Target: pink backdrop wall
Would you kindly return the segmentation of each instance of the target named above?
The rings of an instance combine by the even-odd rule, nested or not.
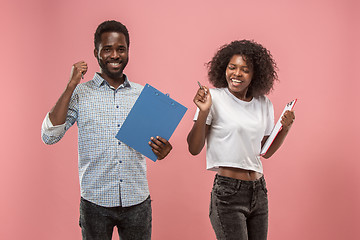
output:
[[[215,239],[208,217],[209,196],[214,173],[205,170],[205,152],[194,158],[187,151],[186,136],[192,125],[192,119],[195,109],[192,99],[197,87],[197,80],[207,84],[205,64],[211,58],[218,47],[235,39],[254,39],[270,49],[280,68],[280,80],[270,97],[275,107],[276,119],[287,102],[297,96],[296,121],[283,147],[270,159],[263,162],[268,183],[270,207],[269,239],[360,239],[358,219],[360,212],[360,163],[358,155],[359,143],[359,69],[359,16],[360,6],[357,0],[249,1],[192,1],[90,1],[6,0],[1,2],[1,73],[2,77],[0,100],[1,107],[0,170],[0,239],[80,239],[80,230],[78,226],[79,190],[77,167],[77,130],[74,126],[59,143],[53,146],[45,146],[40,140],[40,127],[45,114],[55,103],[68,81],[71,65],[80,59],[89,63],[89,72],[84,79],[89,80],[98,69],[93,53],[93,33],[100,22],[110,19],[122,21],[129,29],[131,38],[130,61],[125,71],[132,80],[142,84],[150,83],[190,108],[171,139],[174,149],[166,160],[155,163],[148,161],[148,176],[153,203],[153,240]]]

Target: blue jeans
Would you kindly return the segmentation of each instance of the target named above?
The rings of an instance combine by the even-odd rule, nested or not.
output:
[[[266,184],[264,177],[254,181],[245,181],[222,176],[216,174],[211,195],[210,212],[209,214],[211,223],[215,232],[217,239],[222,240],[263,240],[267,239],[268,223],[268,204]]]
[[[84,240],[111,240],[114,226],[117,226],[119,236],[121,240],[151,240],[152,215],[150,195],[145,201],[137,205],[126,207],[104,207],[100,206],[81,198],[80,205],[80,217],[79,224],[82,230],[82,236]]]

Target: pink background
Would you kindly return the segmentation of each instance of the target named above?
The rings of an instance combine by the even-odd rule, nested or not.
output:
[[[214,173],[205,170],[205,151],[193,158],[187,151],[186,137],[191,127],[195,106],[192,102],[198,80],[207,85],[205,63],[209,61],[218,47],[235,39],[254,39],[270,49],[280,68],[280,82],[275,85],[275,91],[269,96],[275,107],[275,115],[277,119],[285,103],[297,97],[296,121],[284,145],[271,159],[263,162],[269,190],[270,214],[269,239],[360,239],[359,225],[360,205],[360,163],[358,155],[359,143],[359,60],[360,49],[359,18],[360,5],[358,0],[246,1],[235,0],[219,1],[192,0],[174,1],[92,1],[6,0],[1,2],[1,70],[2,78],[0,100],[1,106],[0,197],[0,239],[80,239],[81,234],[78,226],[79,208],[79,190],[77,160],[77,130],[74,126],[58,144],[48,147],[41,142],[40,131],[42,120],[61,94],[68,80],[72,64],[80,60],[88,61],[89,71],[84,80],[89,80],[99,68],[93,54],[93,33],[100,22],[110,19],[122,21],[129,28],[131,40],[129,64],[125,71],[132,81],[142,84],[149,82],[190,108],[171,139],[174,149],[166,160],[154,163],[148,160],[148,176],[153,203],[153,240],[215,239],[208,217],[209,198]]]

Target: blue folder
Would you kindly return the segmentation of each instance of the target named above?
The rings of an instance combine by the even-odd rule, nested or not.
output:
[[[146,84],[134,105],[117,134],[115,137],[119,140],[136,150],[153,161],[157,161],[157,157],[153,152],[149,144],[150,138],[153,137],[159,136],[167,140],[169,140],[187,110],[187,108],[182,105],[148,84]]]

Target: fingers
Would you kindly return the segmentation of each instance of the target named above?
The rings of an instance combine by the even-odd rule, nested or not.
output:
[[[281,123],[283,127],[288,127],[292,125],[295,119],[295,116],[294,111],[291,111],[287,110],[284,114],[281,120]]]
[[[160,160],[166,157],[172,149],[172,145],[165,139],[161,137],[157,136],[156,138],[152,137],[151,136],[151,141],[149,141],[149,145],[151,146],[152,150],[158,158],[158,160]]]
[[[284,118],[286,119],[293,120],[291,121],[295,120],[295,116],[294,111],[291,111],[287,110],[284,114]]]
[[[203,103],[205,103],[208,95],[209,89],[205,86],[201,87],[203,88],[199,88],[194,99],[194,101],[199,101]]]
[[[85,75],[88,69],[87,63],[85,61],[81,61],[79,62],[78,62],[73,65],[74,71],[75,72],[82,75],[82,76]]]
[[[201,86],[203,87],[199,88],[193,100],[193,101],[195,104],[200,110],[201,111],[205,111],[209,110],[212,104],[211,95],[209,89],[205,86]]]
[[[71,75],[69,83],[70,84],[74,86],[76,86],[80,81],[86,73],[88,69],[87,63],[85,61],[81,61],[74,64],[73,64],[72,68]]]

